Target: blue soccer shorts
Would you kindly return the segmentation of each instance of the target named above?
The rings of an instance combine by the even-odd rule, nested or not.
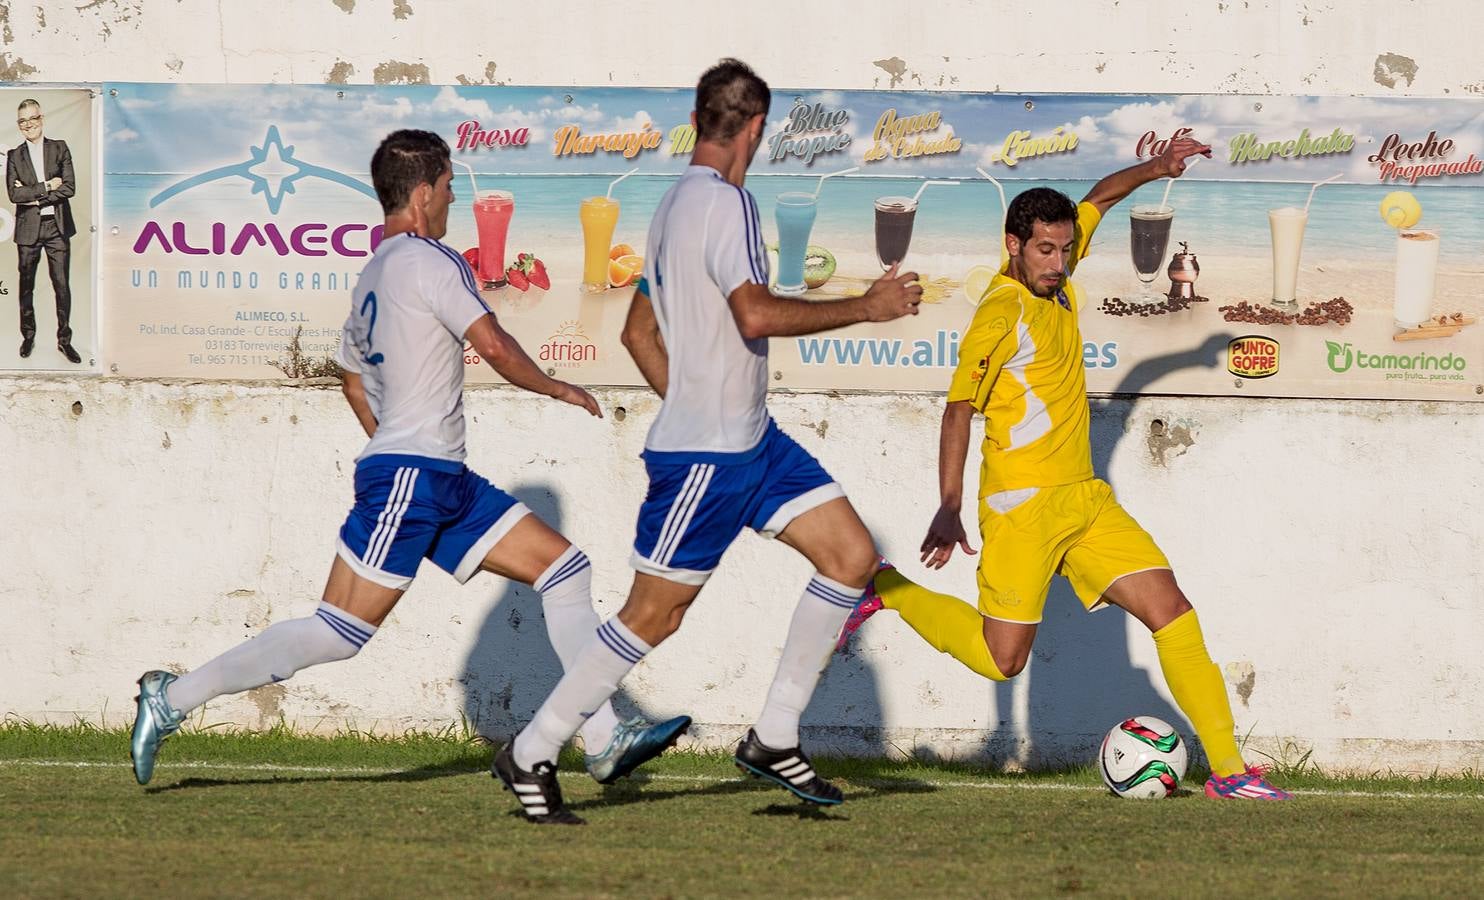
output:
[[[735,454],[645,451],[644,456],[650,487],[639,513],[631,564],[637,571],[685,584],[703,585],[743,528],[752,528],[766,538],[777,537],[796,517],[846,494],[817,461],[771,421],[763,438],[753,450]]]
[[[340,531],[337,552],[358,576],[387,587],[406,590],[425,557],[464,584],[477,572],[487,553],[531,510],[460,463],[417,456],[382,454],[359,461],[355,475],[355,503]]]

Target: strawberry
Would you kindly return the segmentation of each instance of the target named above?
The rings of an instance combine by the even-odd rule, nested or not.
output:
[[[464,251],[462,255],[472,270],[477,273],[479,266],[479,249],[476,247],[472,247]]]
[[[522,252],[517,255],[515,263],[511,268],[511,272],[518,272],[523,284],[528,284],[542,290],[550,290],[550,279],[544,264],[533,253]]]
[[[509,285],[523,292],[527,290],[529,286],[529,281],[524,270],[512,264],[506,272],[506,278]]]
[[[529,282],[534,286],[543,290],[549,290],[551,282],[544,263],[532,255],[527,261]]]

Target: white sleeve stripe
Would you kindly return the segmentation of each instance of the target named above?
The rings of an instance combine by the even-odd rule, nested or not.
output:
[[[758,269],[755,250],[757,238],[753,231],[754,221],[749,209],[747,192],[741,187],[733,185],[741,201],[744,224],[745,239],[748,245],[746,250],[753,277],[759,283],[766,282]]]
[[[437,249],[453,262],[458,269],[464,286],[469,292],[472,298],[488,313],[492,311],[479,294],[477,290],[472,272],[466,260],[450,248],[435,240],[418,236],[421,240]]]

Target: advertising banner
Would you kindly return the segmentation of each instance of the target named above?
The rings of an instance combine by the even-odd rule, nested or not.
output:
[[[1077,271],[1087,381],[1092,392],[1484,400],[1484,306],[1476,289],[1484,234],[1479,208],[1484,134],[1477,103],[1449,100],[1223,96],[1022,95],[910,92],[775,90],[767,131],[748,176],[777,288],[819,301],[859,295],[893,259],[920,273],[925,292],[920,316],[771,343],[772,384],[783,389],[944,390],[963,334],[989,279],[1002,263],[1002,199],[1034,186],[1051,186],[1081,200],[1103,176],[1157,155],[1181,135],[1212,144],[1213,158],[1195,160],[1184,179],[1149,183],[1107,213]],[[488,304],[537,361],[563,379],[590,385],[643,383],[618,339],[644,255],[649,218],[693,150],[692,90],[420,86],[215,86],[112,84],[106,91],[106,172],[102,280],[106,288],[105,360],[117,374],[232,379],[279,377],[292,339],[310,364],[333,353],[357,273],[379,241],[381,215],[368,174],[370,154],[386,132],[407,127],[436,131],[454,148],[456,197],[445,242],[470,259]],[[498,380],[471,352],[469,380]]]
[[[96,88],[0,87],[0,110],[14,118],[4,148],[5,198],[0,204],[0,371],[98,372],[94,279],[96,202],[101,179],[95,151]]]

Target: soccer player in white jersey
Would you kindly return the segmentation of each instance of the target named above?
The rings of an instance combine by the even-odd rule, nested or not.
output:
[[[260,634],[185,675],[150,670],[141,679],[131,750],[136,778],[142,785],[150,780],[161,741],[179,728],[186,714],[213,698],[285,680],[307,666],[351,658],[367,643],[407,589],[425,557],[463,583],[482,570],[533,586],[541,595],[549,638],[564,666],[572,662],[599,622],[591,603],[591,568],[587,557],[522,504],[465,467],[465,427],[462,403],[465,341],[509,383],[601,415],[597,402],[582,388],[549,378],[501,327],[478,293],[471,270],[459,254],[441,242],[453,194],[449,147],[440,136],[426,131],[402,130],[387,136],[371,159],[372,180],[385,214],[384,238],[357,281],[337,358],[344,371],[344,394],[370,440],[356,461],[354,506],[343,525],[323,599],[312,616],[275,623]],[[637,718],[621,723],[607,704],[583,728],[589,772],[602,783],[611,782],[669,746],[690,723],[685,716],[652,726]]]
[[[699,81],[692,121],[698,132],[692,163],[662,200],[648,233],[646,270],[634,297],[622,339],[646,379],[664,400],[643,452],[650,486],[639,514],[633,556],[635,581],[624,609],[600,627],[527,728],[495,757],[494,772],[517,795],[528,818],[539,823],[580,823],[563,805],[553,766],[559,749],[612,694],[628,671],[673,632],[730,545],[746,527],[800,551],[817,569],[796,607],[774,681],[761,716],[737,749],[736,762],[747,773],[774,781],[806,801],[829,806],[844,799],[838,788],[818,776],[799,745],[799,723],[842,625],[875,570],[875,544],[841,489],[813,457],[779,429],[766,411],[768,337],[810,334],[865,321],[881,322],[916,313],[922,295],[914,274],[889,271],[861,297],[833,302],[813,302],[772,296],[756,203],[742,182],[762,138],[770,99],[767,85],[744,64],[729,58],[706,72]]]

